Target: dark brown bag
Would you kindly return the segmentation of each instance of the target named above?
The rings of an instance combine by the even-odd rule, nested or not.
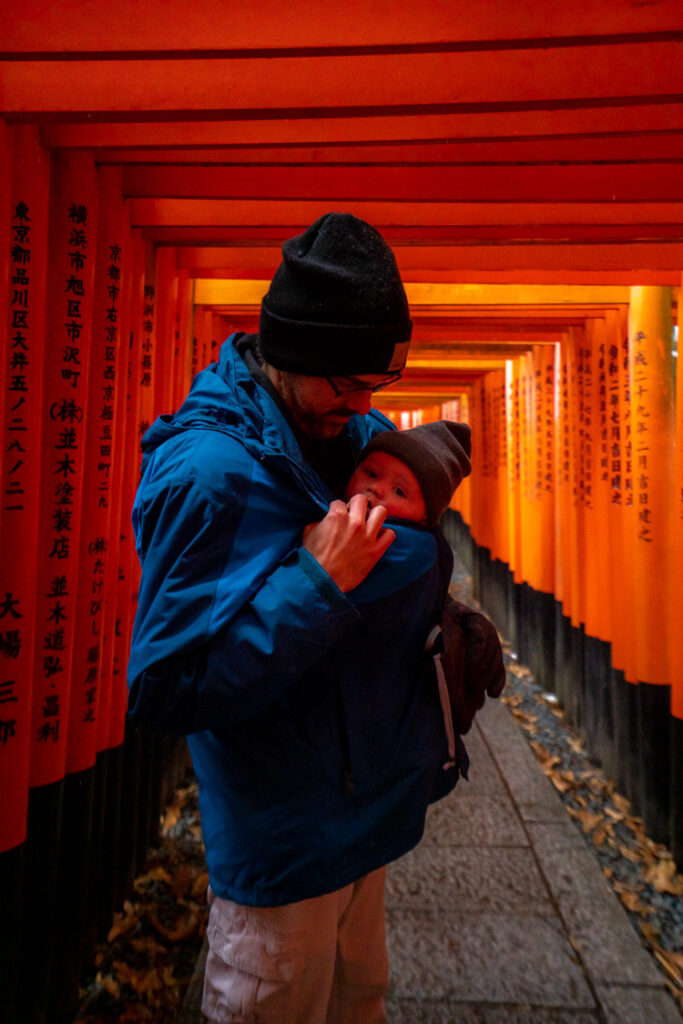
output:
[[[439,621],[430,633],[425,650],[432,666],[439,692],[448,742],[449,760],[444,768],[456,763],[458,743],[456,737],[468,733],[476,713],[484,704],[487,697],[499,697],[505,685],[505,670],[501,645],[496,629],[486,616],[447,596]]]

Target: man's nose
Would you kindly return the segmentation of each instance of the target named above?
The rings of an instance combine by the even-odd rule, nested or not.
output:
[[[345,404],[355,412],[361,415],[366,415],[370,410],[372,398],[372,392],[368,390],[358,391],[359,392],[348,393],[345,397]]]

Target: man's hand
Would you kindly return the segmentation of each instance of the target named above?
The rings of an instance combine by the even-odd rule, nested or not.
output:
[[[342,592],[350,591],[360,584],[383,555],[395,538],[393,530],[381,528],[387,513],[383,506],[377,506],[369,511],[367,498],[359,494],[353,496],[347,505],[341,500],[333,501],[325,518],[317,523],[308,525],[304,531],[304,546],[330,576]]]

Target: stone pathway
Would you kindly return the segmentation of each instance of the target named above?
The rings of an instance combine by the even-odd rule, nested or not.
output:
[[[489,700],[466,739],[471,761],[470,782],[460,782],[454,793],[431,808],[422,844],[388,869],[387,924],[392,979],[387,1006],[389,1024],[680,1024],[681,1017],[650,954],[642,946],[620,904],[505,705]]]

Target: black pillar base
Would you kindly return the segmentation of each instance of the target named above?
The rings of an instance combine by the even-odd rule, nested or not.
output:
[[[668,843],[670,838],[669,825],[671,802],[671,732],[672,720],[670,712],[671,691],[669,686],[649,684],[640,682],[637,688],[639,735],[641,810],[646,833],[657,842]]]

